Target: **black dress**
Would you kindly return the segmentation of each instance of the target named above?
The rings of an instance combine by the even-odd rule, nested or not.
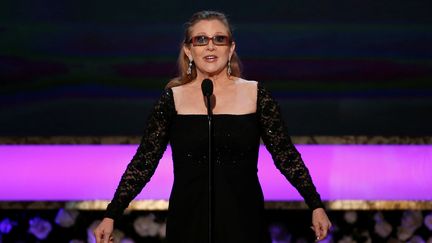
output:
[[[276,166],[303,197],[311,210],[323,206],[320,197],[316,190],[308,171],[287,133],[278,105],[265,88],[258,82],[257,95],[257,109],[255,113],[239,115],[215,114],[213,120],[214,127],[215,193],[215,243],[243,242],[254,243],[265,243],[267,239],[263,216],[264,204],[263,194],[257,176],[257,162],[260,136],[271,154]],[[169,201],[166,236],[169,243],[208,243],[208,158],[207,115],[182,115],[176,113],[172,90],[167,88],[160,97],[148,119],[145,132],[137,151],[122,177],[113,199],[108,206],[105,216],[114,219],[120,217],[124,210],[150,179],[169,141],[171,145],[174,167],[174,182]]]

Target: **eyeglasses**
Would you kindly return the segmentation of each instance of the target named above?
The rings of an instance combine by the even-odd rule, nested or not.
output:
[[[212,37],[210,37],[203,35],[198,35],[200,36],[195,36],[190,39],[189,43],[192,43],[193,46],[205,46],[209,44],[210,39],[211,39],[214,45],[222,46],[226,46],[230,44],[231,40],[228,36],[222,35],[216,35]]]

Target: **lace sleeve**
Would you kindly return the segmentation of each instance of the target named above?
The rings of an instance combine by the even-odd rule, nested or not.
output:
[[[126,169],[122,176],[113,198],[106,210],[105,217],[117,219],[122,215],[124,210],[129,204],[141,191],[153,174],[167,146],[169,139],[169,134],[171,119],[175,111],[172,90],[167,88],[162,94],[154,106],[148,118],[143,136],[135,154]]]
[[[319,195],[316,190],[309,172],[302,159],[300,154],[293,144],[287,132],[287,129],[284,121],[281,115],[279,106],[268,91],[258,82],[257,110],[259,115],[260,133],[263,141],[266,147],[271,154],[276,166],[287,179],[297,190],[304,199],[309,208],[312,209],[324,207]]]

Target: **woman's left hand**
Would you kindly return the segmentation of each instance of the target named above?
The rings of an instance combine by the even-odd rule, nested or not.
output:
[[[311,227],[314,231],[316,236],[316,241],[319,241],[324,239],[327,235],[332,225],[324,209],[322,208],[317,208],[313,210],[312,215],[312,222],[313,226]]]

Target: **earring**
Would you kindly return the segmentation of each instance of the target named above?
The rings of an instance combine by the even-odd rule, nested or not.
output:
[[[229,66],[227,68],[227,72],[228,76],[231,76],[232,71],[231,68],[231,63],[229,59],[227,66]]]
[[[189,63],[189,65],[187,71],[187,75],[191,75],[192,71],[192,61],[190,58]]]

